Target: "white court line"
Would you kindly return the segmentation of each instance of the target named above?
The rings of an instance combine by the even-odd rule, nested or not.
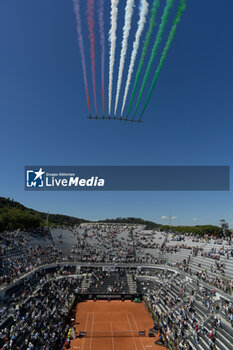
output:
[[[88,312],[85,325],[85,332],[87,329],[87,325],[89,316],[89,312]],[[82,346],[82,350],[83,350],[85,340],[85,336],[83,342]]]
[[[112,339],[112,346],[113,350],[114,350],[114,346],[113,333],[112,322],[110,322],[111,329]]]
[[[138,332],[139,330],[137,326],[136,321],[132,312],[130,312],[131,314],[137,330]],[[144,349],[145,349],[145,347],[143,343],[141,336],[140,338],[141,342]]]
[[[129,319],[127,312],[126,314],[128,322],[131,332],[135,346],[136,349],[138,350],[138,349],[135,339],[133,335],[133,333]]]
[[[94,312],[91,314],[93,314],[92,321],[91,337],[90,342],[89,350],[91,350],[92,340],[93,336],[92,338],[93,333],[94,321]]]

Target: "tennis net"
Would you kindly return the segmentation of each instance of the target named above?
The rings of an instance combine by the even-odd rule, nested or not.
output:
[[[144,330],[121,330],[107,330],[103,331],[80,331],[79,333],[79,337],[85,337],[92,338],[101,337],[99,338],[106,337],[141,337],[146,336],[146,331]]]

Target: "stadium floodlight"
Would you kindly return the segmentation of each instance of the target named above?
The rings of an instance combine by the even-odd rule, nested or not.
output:
[[[47,213],[46,222],[46,226],[48,229],[48,224],[49,216],[49,212]]]
[[[225,237],[227,236],[227,231],[229,226],[228,223],[226,223],[225,219],[221,219],[220,222],[222,236]]]
[[[171,232],[172,220],[175,220],[176,218],[176,216],[172,216],[171,214],[168,216],[162,216],[161,219],[169,219],[169,220],[170,234]]]

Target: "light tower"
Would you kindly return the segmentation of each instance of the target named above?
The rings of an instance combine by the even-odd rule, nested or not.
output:
[[[47,214],[46,221],[46,225],[48,229],[48,225],[49,215],[49,211]]]
[[[221,231],[223,237],[226,237],[227,233],[226,235],[226,231],[228,228],[228,223],[226,223],[225,219],[221,219],[220,221]]]
[[[172,221],[173,220],[177,219],[176,218],[176,216],[169,215],[169,219],[170,233],[171,233],[172,229],[171,231]]]

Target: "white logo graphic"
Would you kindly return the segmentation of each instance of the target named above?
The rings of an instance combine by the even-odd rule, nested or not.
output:
[[[44,183],[43,178],[43,176],[45,173],[42,169],[41,167],[38,171],[32,170],[27,170],[27,187],[43,187]]]

